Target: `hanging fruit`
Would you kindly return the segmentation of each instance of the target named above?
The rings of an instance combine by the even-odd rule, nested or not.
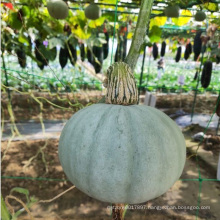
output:
[[[85,16],[89,19],[94,20],[98,19],[101,15],[101,11],[99,7],[100,6],[95,5],[97,4],[91,3],[90,5],[85,8]]]
[[[166,43],[167,42],[163,41],[161,47],[161,57],[164,57],[166,49]]]
[[[201,52],[202,46],[202,42],[201,37],[202,31],[201,31],[197,32],[197,33],[194,39],[193,52],[194,50],[194,60],[195,62],[198,58]]]
[[[154,60],[156,60],[158,56],[158,47],[156,43],[153,44],[153,49],[152,53],[154,58]]]
[[[180,13],[180,7],[177,5],[173,5],[166,7],[164,11],[165,15],[165,16],[170,17],[174,17],[175,18],[179,17]]]
[[[182,48],[180,45],[177,50],[177,51],[175,59],[176,62],[179,62],[181,58]]]
[[[198,21],[202,21],[206,19],[206,15],[205,12],[201,11],[197,11],[195,15],[195,20]]]
[[[82,61],[86,60],[85,59],[85,48],[83,43],[81,44],[80,45],[80,56]]]
[[[68,6],[65,1],[59,0],[48,0],[47,4],[47,8],[50,15],[52,17],[56,19],[65,19],[68,15],[69,11],[68,10]]]
[[[93,56],[90,48],[87,46],[87,55],[88,63],[89,61],[92,65],[93,63]]]
[[[103,44],[103,59],[106,59],[108,57],[109,49],[109,35],[107,31],[105,34],[104,32],[105,36],[106,43]]]
[[[212,63],[211,61],[207,61],[204,63],[201,79],[201,84],[203,88],[207,88],[209,85],[211,80],[212,70]]]
[[[35,41],[35,48],[34,50],[35,56],[38,62],[37,64],[40,69],[43,70],[45,65],[46,66],[47,66],[49,61],[47,60],[49,59],[46,59],[43,53],[42,47],[43,43],[43,42],[38,39],[36,40]]]
[[[50,50],[50,61],[54,61],[56,59],[57,53],[57,48],[55,47],[51,49]]]
[[[217,55],[216,58],[216,64],[219,64],[220,62],[220,56]]]
[[[93,53],[95,57],[96,57],[98,62],[95,61],[95,59],[93,59],[93,65],[95,69],[96,74],[97,73],[100,73],[102,68],[103,58],[103,47],[93,46]]]
[[[174,121],[161,111],[145,105],[137,105],[138,99],[138,93],[133,73],[129,65],[123,62],[117,62],[110,66],[107,71],[107,91],[105,103],[95,104],[85,108],[75,113],[65,126],[62,132],[59,143],[58,152],[60,161],[64,171],[71,182],[79,189],[88,195],[104,202],[132,204],[142,203],[155,198],[161,195],[167,191],[181,175],[185,162],[186,150],[184,138],[179,128]]]
[[[60,65],[62,69],[65,67],[68,61],[69,54],[68,49],[65,45],[65,47],[60,49],[59,60]]]
[[[184,57],[185,60],[187,60],[190,56],[192,52],[192,47],[191,43],[188,43],[185,48]]]
[[[20,63],[21,68],[25,68],[27,64],[26,63],[26,55],[24,49],[20,48],[16,50],[16,54],[18,59],[19,65]]]
[[[198,71],[196,71],[193,81],[194,79],[194,81],[197,80],[198,76]]]

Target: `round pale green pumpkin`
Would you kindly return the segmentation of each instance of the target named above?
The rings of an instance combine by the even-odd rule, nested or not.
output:
[[[180,9],[181,8],[177,5],[171,5],[173,6],[169,6],[165,8],[164,12],[167,17],[172,17],[176,18],[179,17]]]
[[[89,19],[94,20],[98,19],[101,15],[101,11],[100,9],[96,4],[92,3],[90,5],[85,8],[85,16]]]
[[[205,20],[206,16],[205,12],[201,11],[197,11],[197,13],[195,15],[195,20],[197,21],[201,21]]]
[[[60,138],[58,152],[60,161],[64,171],[71,182],[79,189],[88,195],[92,197],[105,202],[135,204],[145,202],[155,198],[165,193],[178,179],[182,173],[185,162],[186,153],[185,140],[179,128],[174,121],[162,112],[154,108],[143,105],[132,105],[128,106],[109,104],[95,104],[79,111],[67,122],[63,130]]]
[[[65,19],[68,15],[68,7],[66,3],[64,1],[60,0],[49,0],[47,4],[47,8],[49,13],[51,17],[58,19]]]

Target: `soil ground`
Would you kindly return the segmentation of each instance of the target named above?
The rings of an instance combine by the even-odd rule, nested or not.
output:
[[[2,152],[8,151],[6,155],[2,154],[3,158],[2,165],[2,176],[7,176],[24,177],[19,179],[2,178],[2,193],[3,197],[7,196],[14,187],[22,187],[29,190],[30,196],[34,196],[39,200],[44,200],[51,199],[61,193],[73,185],[67,181],[63,181],[66,177],[61,168],[57,155],[58,139],[50,139],[46,140],[37,140],[15,141],[10,143],[7,141],[2,142]],[[205,180],[201,182],[201,200],[198,200],[199,186],[199,181],[192,181],[184,179],[198,179],[198,165],[195,157],[192,157],[186,160],[185,168],[179,181],[177,181],[171,189],[163,195],[146,203],[139,207],[131,206],[126,213],[125,220],[140,220],[144,219],[155,220],[195,220],[198,213],[198,219],[203,219],[215,220],[219,219],[220,213],[219,207],[220,201],[220,183],[216,181],[211,181]],[[112,204],[100,202],[89,197],[75,188],[50,203],[42,203],[34,205],[30,210],[35,219],[61,220],[70,220],[74,219],[81,220],[104,220],[111,219],[111,211],[106,207]],[[40,111],[39,104],[28,95],[24,96],[13,94],[12,103],[15,119],[17,122],[25,120],[38,120]],[[191,112],[193,99],[193,95],[166,95],[162,96],[158,93],[157,100],[157,108],[166,109],[167,114],[175,113],[179,108],[187,112]],[[53,107],[47,101],[40,99],[43,103],[43,118],[52,120],[56,119],[68,119],[78,107],[69,112]],[[198,97],[198,101],[194,112],[211,114],[213,111],[217,97],[207,94]],[[216,170],[212,167],[208,166],[204,161],[199,159],[200,172],[203,179],[216,179]],[[84,105],[90,102],[96,102],[102,97],[101,92],[93,92],[89,97],[86,93],[78,95],[78,101]],[[35,94],[35,96],[42,96],[52,102],[65,107],[70,108],[66,101],[57,101],[57,98],[48,94]],[[187,146],[192,134],[204,130],[199,127],[195,127],[184,131]],[[7,108],[7,99],[4,93],[2,101],[5,122],[10,120]],[[209,150],[210,156],[216,159],[219,152],[219,147]],[[10,202],[16,210],[23,208],[16,202],[10,199]],[[25,212],[17,219],[24,220],[28,220],[31,218]],[[13,192],[12,194],[16,196],[25,202],[26,198],[21,194]],[[40,177],[57,180],[24,179],[26,177],[31,177],[35,178]],[[67,94],[63,94],[59,96],[62,100],[67,97]],[[202,207],[197,214],[195,208],[196,206]],[[34,159],[40,148],[42,148],[43,156],[40,152]],[[190,142],[191,145],[198,146],[197,142]],[[210,135],[214,133],[214,130],[209,130]],[[74,100],[72,96],[68,95],[70,100]],[[191,151],[188,151],[187,157],[191,155]],[[164,209],[158,210],[163,206]]]
[[[65,93],[61,93],[57,94],[53,93],[37,93],[39,92],[25,94],[11,93],[11,105],[12,103],[15,119],[15,121],[32,120],[39,120],[40,108],[40,103],[33,99],[33,94],[42,104],[42,109],[43,119],[52,120],[57,119],[55,120],[69,119],[72,115],[75,112],[84,106],[89,104],[96,103],[102,99],[105,93],[104,91],[82,91],[75,94]],[[171,110],[172,113],[180,109],[186,112],[191,112],[194,99],[194,94],[192,91],[191,93],[175,94],[169,94],[154,93],[157,97],[156,107],[160,109]],[[197,96],[194,112],[198,113],[209,114],[213,113],[216,103],[217,99],[217,95],[212,95],[209,93]],[[6,93],[2,93],[2,115],[5,121],[11,120],[7,108],[9,101]],[[141,97],[140,101],[143,102],[144,94]],[[51,103],[52,103],[58,106],[53,106]],[[66,108],[68,109],[62,109],[62,107]]]

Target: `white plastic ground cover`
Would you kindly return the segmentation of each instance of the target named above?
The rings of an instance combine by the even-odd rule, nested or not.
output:
[[[197,124],[202,127],[206,128],[208,126],[210,129],[214,129],[217,128],[219,117],[215,114],[212,119],[209,125],[209,127],[208,124],[211,117],[211,115],[201,114],[196,114],[193,116],[193,120],[191,122],[191,116],[190,114],[186,114],[188,115],[181,116],[175,119],[176,122],[179,126],[183,128],[192,124]]]

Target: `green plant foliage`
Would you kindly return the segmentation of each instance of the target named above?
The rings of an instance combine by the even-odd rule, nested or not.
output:
[[[9,211],[8,211],[3,198],[1,194],[1,216],[2,220],[10,220],[11,219]]]
[[[48,42],[49,49],[51,49],[57,46],[64,47],[65,42],[64,41],[62,38],[54,37],[53,37],[49,39]]]
[[[23,44],[26,44],[28,47],[30,44],[29,38],[22,34],[20,34],[18,38],[18,41]]]
[[[18,19],[18,13],[16,12],[11,12],[9,15],[9,24],[11,28],[18,30],[20,30],[22,26],[22,22]]]
[[[209,2],[207,3],[206,4],[205,2],[204,7],[210,11],[218,12],[219,10],[218,4],[217,3],[213,3]]]
[[[114,22],[114,21],[118,22],[118,16],[117,16],[115,21],[115,14],[110,12],[106,12],[102,14],[102,18],[103,17],[109,21],[110,22]]]
[[[151,42],[156,42],[160,41],[162,33],[162,30],[157,26],[153,26],[150,31],[149,33],[149,37]]]

